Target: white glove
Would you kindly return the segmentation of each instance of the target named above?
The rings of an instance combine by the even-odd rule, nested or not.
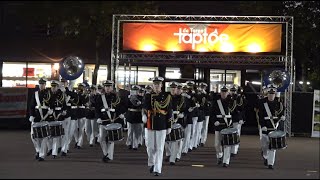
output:
[[[285,121],[285,116],[281,116],[280,120]]]
[[[53,114],[53,110],[51,109],[49,109],[48,112],[49,115]]]
[[[119,118],[124,119],[125,117],[122,113],[121,115],[120,113]]]
[[[219,126],[220,124],[219,120],[218,122],[217,120],[214,124],[215,126]]]
[[[34,116],[30,116],[29,119],[30,122],[34,122],[35,117]]]
[[[260,129],[263,131],[267,131],[267,128],[265,126]]]
[[[147,123],[147,116],[146,115],[142,115],[142,119],[143,123]]]
[[[62,112],[62,116],[65,116],[67,113],[65,110]]]
[[[183,113],[179,113],[177,117],[179,118],[183,118],[184,116],[184,114]]]
[[[98,118],[97,121],[98,124],[101,124],[102,122],[101,118]]]
[[[141,101],[139,101],[138,100],[137,105],[141,105]]]
[[[200,104],[196,103],[196,107],[200,107]]]
[[[171,128],[168,128],[166,131],[166,133],[167,135],[171,133]]]
[[[243,120],[239,120],[239,124],[242,124],[240,125],[244,124],[244,121]]]
[[[191,107],[187,110],[190,112],[194,111],[193,110],[193,108]]]

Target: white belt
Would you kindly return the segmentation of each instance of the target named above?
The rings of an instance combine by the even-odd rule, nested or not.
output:
[[[179,114],[179,111],[173,111],[173,114]]]
[[[272,116],[270,117],[264,117],[265,120],[276,119],[278,119],[278,117],[274,117]]]
[[[233,116],[229,115],[216,115],[217,118],[222,118],[226,117],[227,118],[231,118]]]
[[[70,106],[71,106],[71,103],[68,103],[65,105]]]
[[[55,110],[61,110],[63,108],[59,107],[55,107]]]
[[[115,112],[115,109],[109,109],[110,112]],[[107,110],[103,108],[102,110],[101,108],[101,112],[105,112]]]
[[[34,108],[39,109],[41,108],[42,109],[49,109],[49,107],[47,106],[37,106]]]
[[[77,106],[71,106],[71,109],[77,109],[79,107]]]
[[[136,109],[128,108],[129,111],[134,112],[141,112],[141,109]]]
[[[85,106],[77,106],[80,108],[85,108]]]

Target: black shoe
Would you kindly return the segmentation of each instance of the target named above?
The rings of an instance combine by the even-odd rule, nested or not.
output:
[[[170,156],[166,156],[165,161],[165,162],[169,162]]]
[[[102,158],[103,162],[107,163],[107,161],[108,163],[110,159],[106,156],[108,155],[105,156]]]
[[[93,145],[91,144],[88,146],[93,147]]]
[[[186,153],[182,153],[182,156],[186,156],[188,154]]]
[[[175,165],[175,162],[170,162],[170,165]]]
[[[160,176],[160,173],[156,172],[155,171],[154,176]]]
[[[217,160],[217,164],[220,165],[222,162],[222,158],[218,158]]]
[[[62,151],[61,156],[67,156],[67,153],[63,152]]]
[[[268,169],[274,169],[273,166],[274,165],[268,165]]]
[[[143,145],[139,144],[138,143],[138,147],[141,147]]]
[[[154,166],[151,166],[149,170],[150,173],[153,173],[154,169]]]
[[[96,145],[97,143],[98,145],[98,140],[97,142],[98,138],[96,136],[94,141]]]
[[[200,146],[203,147],[204,147],[204,143],[200,143]]]
[[[56,159],[57,156],[55,155],[53,155],[53,159]]]
[[[77,149],[81,149],[81,147],[79,146],[77,146]]]
[[[52,148],[50,151],[49,149],[49,153],[48,151],[46,155],[49,156],[52,154]]]
[[[130,145],[129,144],[128,149],[132,149],[132,145]]]
[[[35,158],[36,160],[39,159],[39,153],[36,153]]]
[[[38,161],[44,161],[44,159],[45,158],[39,157]]]
[[[267,166],[268,166],[268,162],[267,159],[264,159],[264,165]]]
[[[178,158],[176,158],[176,162],[179,162],[181,160]]]
[[[229,165],[225,163],[223,163],[223,167],[228,167]]]
[[[236,155],[237,154],[231,153],[231,157],[235,157]]]
[[[62,148],[58,148],[58,154],[61,152]]]
[[[137,148],[133,148],[133,150],[137,150]]]
[[[192,149],[188,149],[188,152],[192,152]]]
[[[78,146],[77,141],[74,146],[74,148],[77,148]]]

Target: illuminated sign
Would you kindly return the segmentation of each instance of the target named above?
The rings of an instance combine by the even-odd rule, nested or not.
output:
[[[176,23],[123,23],[123,35],[122,50],[137,51],[181,51],[204,52],[249,52],[253,53],[264,52],[281,52],[281,36],[282,24],[198,24]]]

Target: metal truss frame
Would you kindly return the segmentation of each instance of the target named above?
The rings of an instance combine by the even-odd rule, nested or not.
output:
[[[284,100],[286,120],[284,124],[284,131],[290,136],[292,135],[291,128],[292,100],[292,93],[294,85],[293,78],[294,71],[293,62],[293,33],[294,23],[292,16],[219,16],[197,15],[139,15],[113,14],[112,31],[111,67],[111,80],[117,81],[117,71],[119,64],[129,63],[129,62],[135,65],[144,64],[152,64],[156,65],[161,64],[208,64],[212,65],[215,64],[238,65],[262,65],[283,66],[290,75],[290,82],[292,82],[286,90],[284,94]],[[124,22],[173,22],[180,23],[178,22],[189,23],[251,23],[255,24],[260,23],[260,24],[277,23],[285,25],[285,34],[284,32],[286,47],[285,55],[242,55],[207,53],[184,53],[186,54],[168,52],[160,53],[155,53],[149,52],[143,53],[139,52],[129,53],[120,52],[121,23]]]

